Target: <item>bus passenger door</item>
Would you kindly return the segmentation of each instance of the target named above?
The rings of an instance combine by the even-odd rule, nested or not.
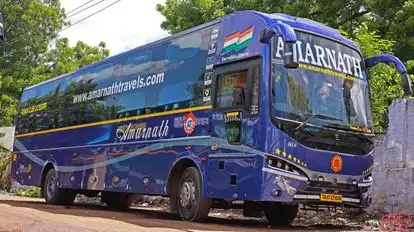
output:
[[[214,192],[221,195],[232,192],[230,188],[238,188],[241,184],[240,172],[245,172],[249,170],[240,170],[250,168],[255,165],[256,160],[253,155],[248,153],[245,148],[255,148],[260,137],[258,134],[259,123],[259,95],[260,59],[250,59],[245,61],[228,63],[215,68],[215,73],[212,85],[213,89],[212,98],[213,111],[212,120],[212,132],[213,142],[211,151],[209,157],[208,179],[207,188],[210,194],[215,195]],[[257,175],[250,171],[251,175]],[[242,179],[246,180],[245,175]]]

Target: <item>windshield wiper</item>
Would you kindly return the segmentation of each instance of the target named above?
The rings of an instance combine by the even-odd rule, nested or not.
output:
[[[362,140],[366,140],[365,141],[370,143],[373,144],[373,141],[370,140],[364,136],[358,133],[358,132],[339,124],[332,124],[328,126],[325,127],[327,127],[335,129],[340,129],[353,132],[352,134],[356,137]]]
[[[337,119],[332,117],[326,116],[319,114],[310,114],[308,118],[305,120],[299,125],[295,128],[293,130],[295,131],[301,128],[305,125],[312,119],[316,117],[316,118],[332,120],[341,121]]]

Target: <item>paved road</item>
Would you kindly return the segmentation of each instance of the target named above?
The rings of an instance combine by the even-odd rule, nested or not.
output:
[[[208,222],[202,223],[192,223],[180,221],[179,217],[161,210],[153,209],[151,210],[134,208],[124,212],[109,211],[106,207],[94,205],[76,204],[70,207],[46,205],[43,200],[9,196],[0,196],[0,232],[22,232],[28,231],[32,232],[71,231],[81,232],[92,231],[106,231],[114,232],[121,231],[150,232],[201,231],[206,232],[227,231],[231,232],[250,231],[309,231],[322,230],[326,231],[355,230],[350,228],[345,228],[342,226],[325,226],[317,227],[299,226],[274,229],[275,228],[269,228],[265,221],[255,220],[228,219],[214,217],[210,217]]]

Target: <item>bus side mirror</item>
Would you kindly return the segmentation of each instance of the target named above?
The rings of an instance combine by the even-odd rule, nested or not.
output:
[[[263,43],[267,43],[273,36],[281,36],[283,40],[284,44],[283,59],[285,68],[291,69],[298,68],[299,64],[296,55],[295,45],[297,41],[296,35],[294,29],[289,25],[279,21],[278,21],[267,28],[261,31],[260,41]]]
[[[295,45],[295,43],[288,42],[287,44],[285,41],[284,46],[284,53],[283,55],[284,67],[288,69],[295,69],[299,67],[299,63],[297,58],[296,56],[296,52],[294,47]]]
[[[413,95],[411,83],[410,79],[407,73],[407,70],[403,63],[396,57],[392,55],[388,54],[383,54],[371,57],[364,60],[365,66],[366,68],[372,67],[378,64],[379,63],[383,63],[396,68],[399,73],[400,73],[404,92],[405,96],[409,96]]]
[[[405,95],[407,96],[411,96],[413,94],[412,89],[411,82],[409,77],[407,73],[402,73],[404,74],[401,74],[402,83]]]

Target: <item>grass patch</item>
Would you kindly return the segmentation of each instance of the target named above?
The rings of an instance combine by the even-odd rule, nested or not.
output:
[[[41,198],[40,188],[36,187],[27,187],[29,188],[24,188],[18,189],[16,190],[15,195],[18,196],[34,198]]]

